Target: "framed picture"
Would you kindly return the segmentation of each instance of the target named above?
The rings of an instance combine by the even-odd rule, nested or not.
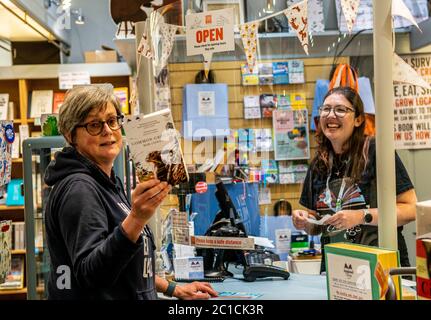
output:
[[[203,7],[203,11],[210,11],[223,9],[230,8],[234,8],[234,10],[235,22],[234,20],[235,25],[243,24],[244,22],[244,5],[243,0],[202,0]]]

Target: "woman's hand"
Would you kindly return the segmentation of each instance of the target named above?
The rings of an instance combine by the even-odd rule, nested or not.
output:
[[[179,299],[185,300],[208,299],[212,297],[217,297],[218,295],[216,291],[212,287],[209,283],[205,282],[191,282],[193,283],[179,286],[178,284],[175,288],[173,295]]]
[[[363,224],[363,218],[364,214],[363,210],[341,210],[333,215],[327,220],[326,220],[324,224],[327,225],[331,225],[335,227],[336,229],[341,230],[349,229],[357,225]]]
[[[156,178],[148,181],[138,184],[132,194],[132,208],[130,213],[124,221],[123,220],[122,226],[127,236],[131,241],[136,242],[138,239],[144,227],[154,214],[156,209],[163,201],[171,189],[170,185],[165,182],[160,183]]]
[[[132,204],[131,215],[138,219],[142,221],[146,224],[150,220],[154,213],[156,209],[163,201],[171,189],[171,186],[166,183],[168,182],[161,182],[157,179],[153,179],[141,183],[137,185],[132,194]]]
[[[308,224],[307,218],[309,217],[309,212],[305,210],[294,210],[292,213],[292,221],[296,229],[301,230],[306,230],[308,226],[309,222]]]

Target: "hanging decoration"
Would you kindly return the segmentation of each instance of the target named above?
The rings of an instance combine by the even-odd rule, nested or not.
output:
[[[341,0],[341,2],[342,10],[346,20],[347,26],[349,33],[351,33],[353,29],[353,25],[355,24],[356,19],[360,3],[360,0]]]
[[[202,13],[190,14],[186,15],[186,44],[187,56],[200,55],[204,55],[204,67],[206,78],[208,75],[213,53],[233,51],[235,50],[234,30],[234,12],[233,8],[210,11]]]
[[[145,27],[144,33],[143,33],[139,44],[137,50],[139,55],[140,55],[148,59],[154,59],[154,56],[151,45],[148,40],[148,32]]]
[[[240,34],[246,56],[247,62],[247,66],[250,73],[253,73],[253,69],[254,71],[256,67],[257,43],[258,25],[257,21],[252,23],[243,24],[239,26]]]
[[[392,0],[392,16],[400,16],[408,20],[413,24],[422,32],[422,31],[419,27],[415,19],[409,9],[402,0]]]
[[[155,76],[158,76],[161,71],[162,71],[167,64],[167,62],[172,50],[174,42],[174,37],[177,31],[177,26],[169,24],[163,23],[162,23],[160,27],[160,31],[162,44],[162,50],[161,55],[160,62],[156,71]]]
[[[393,55],[393,82],[400,82],[422,87],[427,89],[431,89],[431,85],[426,81],[408,64],[400,57],[395,53]]]
[[[309,46],[308,31],[308,27],[307,0],[305,0],[292,6],[285,10],[284,12],[286,16],[291,27],[295,30],[303,48],[306,54],[309,55],[308,50]]]

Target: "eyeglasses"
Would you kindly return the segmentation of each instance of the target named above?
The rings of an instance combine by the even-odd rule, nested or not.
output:
[[[334,113],[336,117],[341,118],[345,117],[345,115],[349,112],[355,112],[355,110],[346,106],[342,105],[330,106],[332,105],[322,105],[319,109],[319,113],[320,117],[328,117],[332,110],[334,110]]]
[[[78,125],[75,127],[84,127],[90,135],[95,136],[101,134],[104,128],[105,123],[107,124],[110,129],[114,131],[118,130],[122,127],[123,123],[123,118],[124,118],[123,114],[118,116],[109,118],[108,120],[104,121],[92,121],[82,125]]]

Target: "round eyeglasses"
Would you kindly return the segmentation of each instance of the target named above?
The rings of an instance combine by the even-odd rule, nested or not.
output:
[[[109,118],[105,121],[92,121],[82,125],[78,125],[75,127],[84,127],[90,135],[95,136],[101,134],[104,128],[105,123],[107,124],[110,129],[114,131],[118,130],[122,127],[123,123],[123,118],[124,118],[123,114],[118,116]]]
[[[342,105],[330,106],[332,105],[322,105],[319,109],[319,113],[320,117],[328,117],[332,110],[333,110],[336,117],[341,118],[345,117],[346,114],[350,112],[355,112],[355,110],[349,107]]]

